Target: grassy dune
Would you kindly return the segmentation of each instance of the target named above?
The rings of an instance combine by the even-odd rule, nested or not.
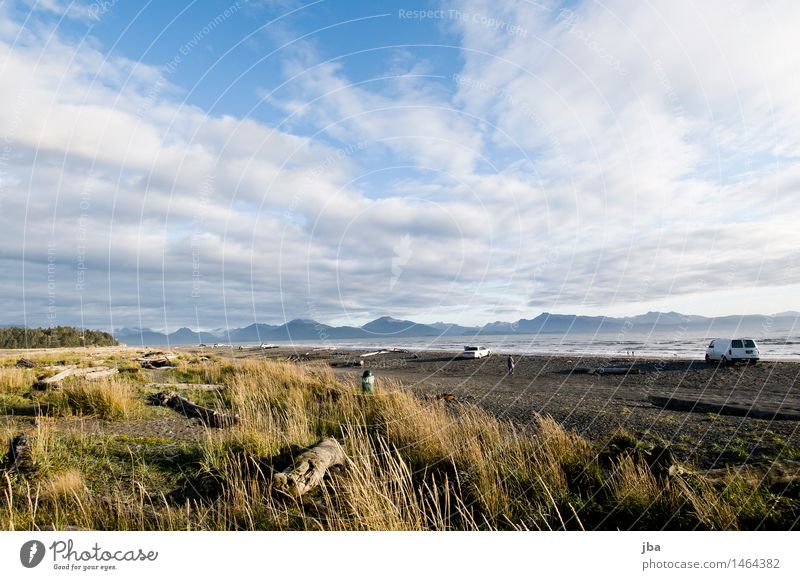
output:
[[[421,400],[389,380],[380,381],[375,395],[363,395],[358,385],[336,379],[326,368],[267,361],[226,361],[181,355],[175,369],[127,372],[94,382],[70,378],[59,391],[40,393],[30,391],[39,369],[12,368],[15,358],[7,357],[0,368],[0,457],[15,434],[26,431],[32,448],[25,468],[0,470],[0,529],[212,529],[373,530],[730,529],[793,528],[800,512],[797,483],[778,487],[735,470],[713,481],[700,475],[659,473],[648,464],[645,446],[622,432],[603,448],[564,429],[548,417],[537,417],[533,427],[521,428],[470,405]],[[348,453],[347,465],[335,469],[321,486],[300,500],[272,489],[270,474],[289,465],[292,458],[324,437],[336,437]],[[190,400],[239,415],[239,424],[227,429],[207,429],[168,409],[147,406],[148,382],[224,383],[221,391],[182,391]],[[103,360],[121,368],[135,369],[134,354],[117,351]],[[176,425],[184,429],[180,437],[173,434]],[[79,352],[71,358],[86,364]]]

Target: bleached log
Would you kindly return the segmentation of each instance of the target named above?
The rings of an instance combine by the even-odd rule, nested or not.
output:
[[[38,380],[34,387],[37,390],[55,389],[60,388],[60,383],[65,379],[72,376],[79,377],[83,377],[89,380],[94,380],[110,376],[118,373],[118,369],[107,367],[90,367],[84,368],[70,367],[63,370],[55,375]]]
[[[171,408],[189,418],[199,418],[206,426],[217,428],[227,427],[236,424],[239,416],[224,414],[209,408],[204,407],[176,394],[178,393],[164,391],[153,395],[149,398],[152,403]]]
[[[383,354],[390,354],[390,350],[380,350],[378,351],[370,352],[359,355],[361,359],[362,358],[370,357]]]
[[[205,384],[183,383],[157,383],[147,383],[145,386],[149,388],[183,390],[216,391],[223,390],[227,388],[225,384]]]
[[[49,365],[41,367],[45,370],[60,372],[69,369],[74,369],[78,368],[78,364],[62,365]]]
[[[339,442],[332,438],[326,438],[310,449],[304,452],[296,458],[292,466],[273,477],[273,486],[277,489],[284,490],[295,496],[300,497],[320,484],[330,468],[343,464],[346,460],[346,455],[343,448]]]
[[[95,380],[106,377],[111,376],[118,373],[118,369],[114,368],[105,368],[98,367],[89,370],[91,371],[83,374],[84,378],[88,380]]]

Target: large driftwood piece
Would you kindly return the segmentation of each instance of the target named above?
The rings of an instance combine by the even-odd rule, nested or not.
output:
[[[89,367],[85,368],[69,367],[53,376],[41,379],[33,387],[38,390],[46,390],[52,388],[59,388],[61,381],[71,376],[82,377],[88,380],[94,380],[114,375],[118,373],[117,368],[103,367]]]
[[[273,484],[275,488],[286,491],[298,497],[303,495],[320,484],[330,468],[345,463],[346,455],[342,446],[334,438],[326,438],[310,449],[304,452],[296,458],[292,466],[273,477]]]
[[[154,383],[147,383],[145,387],[150,388],[170,389],[179,390],[188,390],[211,391],[217,391],[227,389],[226,385],[222,384],[205,384],[183,383]]]
[[[330,365],[335,368],[364,367],[364,360],[359,360],[357,361],[349,361],[335,362],[331,362]]]
[[[392,352],[391,351],[383,349],[378,351],[370,352],[359,355],[362,358],[370,357],[378,355],[386,354],[390,354]]]
[[[54,365],[48,365],[41,367],[47,371],[52,371],[61,372],[65,370],[72,369],[77,369],[79,365],[75,364],[56,364]]]
[[[210,427],[219,428],[230,426],[238,423],[238,416],[220,413],[192,402],[174,392],[163,391],[151,396],[150,400],[155,404],[168,407],[182,414],[188,418],[198,418],[205,424]]]
[[[142,368],[147,369],[154,369],[165,368],[174,366],[170,360],[164,358],[162,359],[150,359],[139,361]]]
[[[19,433],[10,442],[8,451],[2,465],[3,469],[8,470],[16,470],[22,472],[26,472],[30,470],[32,466],[30,443],[25,433]]]
[[[155,369],[175,366],[172,360],[176,358],[176,355],[168,354],[158,351],[154,352],[148,352],[136,360],[139,362],[141,367],[147,369]]]
[[[118,369],[114,368],[102,367],[96,367],[88,370],[90,371],[82,374],[88,380],[94,380],[114,375],[118,373]]]

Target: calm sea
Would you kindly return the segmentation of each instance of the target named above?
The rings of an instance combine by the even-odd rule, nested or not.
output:
[[[411,350],[432,350],[461,351],[465,345],[482,345],[496,352],[519,354],[565,354],[624,355],[631,352],[636,356],[653,357],[703,358],[710,337],[702,335],[667,333],[639,333],[630,332],[615,334],[551,334],[498,336],[492,335],[473,337],[446,336],[440,337],[343,339],[327,340],[297,340],[294,345],[318,348],[349,348],[371,350],[386,348],[399,348]],[[763,359],[800,359],[800,334],[774,332],[753,336],[759,345]],[[275,342],[282,346],[291,343]]]

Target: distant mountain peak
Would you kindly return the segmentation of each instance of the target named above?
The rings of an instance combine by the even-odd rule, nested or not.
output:
[[[766,318],[784,319],[775,322],[788,328],[793,326],[800,315],[798,311],[784,311],[769,316],[759,315],[735,315],[712,317],[682,314],[674,311],[660,312],[651,310],[644,314],[620,317],[561,314],[543,312],[531,319],[521,318],[515,322],[496,321],[480,327],[468,327],[446,322],[424,324],[387,315],[368,322],[359,328],[348,326],[330,326],[311,319],[296,318],[285,323],[272,325],[253,323],[243,328],[216,329],[196,332],[187,327],[182,327],[169,335],[147,328],[122,327],[114,331],[115,338],[129,343],[146,345],[187,344],[220,340],[243,343],[253,343],[289,340],[347,340],[355,338],[394,338],[458,336],[571,333],[619,333],[621,329],[649,332],[655,329],[675,331],[679,329],[706,333],[713,329],[714,333],[741,332],[762,328]]]

